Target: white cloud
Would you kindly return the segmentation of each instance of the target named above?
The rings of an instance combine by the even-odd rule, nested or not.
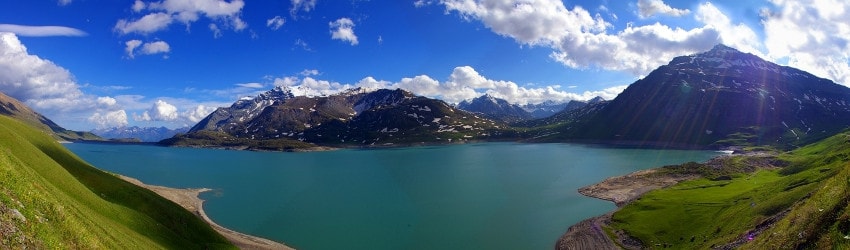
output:
[[[71,4],[72,2],[72,0],[58,0],[58,4],[61,6],[65,6]]]
[[[124,19],[119,19],[114,28],[115,30],[125,34],[133,33],[148,34],[165,29],[173,22],[172,16],[166,13],[159,12],[157,13],[150,13],[137,20],[131,21]]]
[[[358,45],[358,39],[354,32],[353,28],[355,25],[351,19],[347,18],[341,18],[329,23],[329,26],[331,30],[332,39],[342,40],[348,42],[352,45]]]
[[[96,100],[98,104],[102,105],[107,107],[116,105],[117,104],[117,100],[115,98],[109,97],[98,97]]]
[[[263,84],[254,82],[252,83],[244,83],[236,84],[237,86],[245,88],[252,88],[256,89],[259,88],[263,88],[266,86]]]
[[[579,5],[568,10],[560,0],[530,0],[519,3],[504,1],[446,0],[441,2],[448,12],[456,11],[464,19],[481,21],[486,27],[495,33],[512,38],[520,44],[552,48],[551,58],[569,67],[582,69],[591,67],[606,70],[626,71],[636,75],[644,75],[676,56],[708,50],[714,45],[726,41],[749,41],[735,38],[733,33],[747,27],[742,25],[732,25],[730,21],[722,25],[711,25],[705,22],[719,22],[715,15],[708,15],[707,10],[702,21],[706,26],[690,29],[674,28],[658,23],[642,26],[627,25],[624,29],[613,33],[608,33],[608,29],[614,26],[602,19],[600,14],[592,15]],[[728,33],[724,28],[742,28]]]
[[[291,3],[290,14],[293,18],[297,18],[298,11],[302,11],[306,13],[311,11],[315,8],[316,2],[318,0],[291,0]]]
[[[27,49],[13,33],[0,33],[0,90],[8,95],[32,105],[36,110],[43,111],[48,109],[55,110],[66,110],[86,102],[82,93],[69,71],[49,61],[28,53]]]
[[[124,43],[126,44],[125,51],[130,59],[134,58],[136,54],[148,55],[159,54],[166,54],[170,52],[170,46],[167,42],[163,41],[146,42],[144,43],[140,40],[130,40]],[[167,55],[163,56],[167,58]]]
[[[313,50],[304,40],[300,39],[296,39],[295,43],[294,41],[294,46],[298,47],[304,50],[305,51],[312,52]]]
[[[139,0],[135,0],[134,4],[132,6],[132,10],[135,12],[140,12],[146,8],[146,4],[143,1]]]
[[[222,37],[222,32],[220,28],[214,23],[210,23],[208,26],[211,31],[213,32],[213,36],[214,38],[218,38]]]
[[[162,100],[158,100],[147,110],[141,115],[133,118],[139,121],[174,121],[178,119],[177,107],[166,102]]]
[[[637,6],[638,8],[638,13],[640,18],[648,18],[653,16],[656,14],[661,14],[673,16],[681,16],[689,14],[691,10],[685,9],[679,9],[673,8],[665,3],[661,0],[638,0]]]
[[[134,58],[134,55],[135,49],[142,45],[142,41],[140,40],[130,40],[126,42],[125,41],[126,48],[125,46],[125,51],[127,54],[129,58]]]
[[[202,105],[197,105],[194,109],[190,109],[180,114],[181,118],[186,119],[189,123],[194,124],[200,121],[205,118],[211,113],[217,109],[214,107],[210,107]]]
[[[316,69],[304,69],[300,74],[300,75],[305,76],[315,76],[320,74],[320,72]]]
[[[773,12],[767,10],[762,13],[765,37],[765,45],[769,57],[775,59],[787,59],[789,66],[796,67],[810,72],[821,77],[829,78],[843,85],[850,86],[850,22],[850,2],[834,0],[806,0],[800,1],[772,0],[771,3],[775,5],[777,11]]]
[[[170,48],[169,44],[163,41],[154,41],[156,42],[151,42],[143,44],[142,47],[141,52],[144,54],[150,55],[151,54],[166,53],[170,52]]]
[[[417,0],[415,1],[414,2],[414,6],[418,8],[421,7],[432,4],[433,2],[434,1],[426,0]]]
[[[249,25],[240,18],[241,11],[245,3],[241,0],[233,0],[229,1],[219,0],[165,0],[157,2],[151,2],[146,4],[142,1],[136,0],[131,7],[134,12],[140,13],[147,9],[151,12],[136,20],[119,19],[114,28],[114,29],[124,34],[135,33],[144,34],[148,34],[163,30],[170,26],[176,20],[186,25],[188,30],[191,24],[199,20],[201,16],[207,17],[213,22],[219,22],[227,28],[231,28],[236,31],[244,30]]]
[[[705,24],[707,28],[710,28],[718,31],[721,40],[724,44],[735,48],[741,51],[755,54],[762,57],[765,57],[756,47],[761,43],[755,32],[747,26],[741,23],[737,24],[733,24],[731,20],[709,1],[699,6],[695,15],[695,19]]]
[[[97,112],[91,115],[88,119],[88,121],[94,124],[99,128],[122,127],[128,125],[128,119],[125,110],[117,110],[115,111],[108,111],[103,113]]]
[[[267,20],[266,25],[267,23],[267,27],[271,28],[273,30],[277,30],[281,28],[285,23],[285,19],[279,16],[276,16],[272,18]]]
[[[9,32],[14,33],[18,36],[40,37],[53,36],[85,36],[88,34],[81,30],[73,28],[61,26],[32,26],[9,24],[0,24],[0,32]]]

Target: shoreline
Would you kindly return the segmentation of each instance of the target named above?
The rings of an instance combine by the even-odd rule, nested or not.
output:
[[[606,232],[603,228],[610,225],[613,214],[623,207],[649,191],[669,187],[683,181],[698,178],[698,175],[657,175],[658,168],[653,168],[634,172],[626,175],[610,177],[591,185],[579,188],[578,192],[585,196],[613,202],[617,206],[614,210],[602,215],[589,218],[570,226],[566,232],[556,241],[555,249],[642,249],[642,244],[621,232]],[[617,234],[616,238],[610,237],[609,233]]]
[[[116,174],[116,176],[126,181],[143,188],[150,190],[171,201],[176,203],[190,212],[198,216],[208,224],[216,231],[237,247],[241,249],[295,249],[282,243],[263,238],[240,233],[217,224],[209,218],[203,209],[203,200],[199,198],[199,194],[205,192],[212,190],[207,188],[185,189],[179,189],[145,184],[139,180],[134,178]]]

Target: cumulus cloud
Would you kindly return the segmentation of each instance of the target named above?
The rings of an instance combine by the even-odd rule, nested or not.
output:
[[[88,119],[88,121],[96,125],[97,128],[122,127],[128,125],[128,121],[127,116],[125,110],[118,110],[114,111],[109,111],[101,113],[102,112],[97,112],[91,115]]]
[[[214,107],[210,107],[202,105],[199,105],[194,108],[181,113],[181,117],[189,122],[189,123],[194,124],[200,121],[205,118],[211,113],[217,109]]]
[[[79,104],[83,95],[69,71],[49,61],[28,53],[27,49],[13,33],[0,33],[0,90],[10,96],[42,109],[64,109],[71,105]]]
[[[118,20],[118,21],[113,29],[123,34],[135,33],[144,34],[148,34],[163,30],[167,28],[176,21],[184,24],[188,27],[194,22],[198,21],[202,15],[207,17],[213,22],[219,22],[232,29],[238,31],[245,29],[248,25],[240,18],[241,11],[245,3],[241,0],[226,1],[222,0],[167,0],[156,2],[146,3],[136,0],[131,8],[135,13],[140,13],[146,10],[151,12],[135,20],[123,19]]]
[[[358,45],[358,39],[353,29],[355,25],[351,19],[347,18],[341,18],[329,23],[329,26],[331,30],[331,35],[332,39],[334,39],[348,42],[352,45]]]
[[[553,50],[550,56],[554,59],[571,68],[587,68],[594,67],[606,70],[626,71],[636,75],[644,75],[653,69],[667,62],[675,56],[707,50],[714,45],[723,41],[719,27],[708,25],[687,30],[679,28],[673,28],[658,23],[636,27],[630,25],[620,31],[608,34],[608,29],[613,26],[604,20],[599,14],[593,15],[579,5],[569,10],[560,0],[543,0],[525,1],[520,3],[508,2],[464,0],[446,0],[441,2],[448,12],[456,12],[464,19],[481,21],[488,29],[500,35],[512,38],[521,44],[548,47]]]
[[[133,118],[138,121],[174,121],[178,119],[177,107],[166,102],[162,100],[157,100],[148,110],[144,111],[142,115],[137,115]]]
[[[679,9],[673,8],[665,3],[661,0],[638,0],[637,6],[638,8],[638,14],[640,18],[648,18],[653,16],[659,14],[674,16],[681,16],[689,14],[691,10],[685,9]]]
[[[311,11],[315,8],[316,2],[318,0],[291,0],[291,3],[290,14],[293,18],[297,18],[297,16],[298,12],[302,11],[306,13]]]
[[[276,16],[272,18],[267,20],[266,25],[273,30],[277,30],[281,28],[285,23],[285,19],[279,16]]]
[[[413,77],[403,78],[396,82],[378,80],[373,77],[366,77],[353,84],[347,84],[315,79],[311,77],[300,78],[296,76],[283,77],[274,79],[274,86],[288,86],[296,96],[315,96],[335,94],[347,89],[358,87],[368,89],[379,89],[383,88],[392,89],[399,88],[407,90],[419,95],[441,99],[450,103],[457,103],[477,97],[486,93],[513,103],[521,104],[538,103],[551,100],[564,102],[572,100],[588,100],[598,96],[608,100],[612,99],[625,89],[628,85],[616,86],[597,91],[588,91],[581,93],[575,93],[560,90],[558,86],[525,87],[511,81],[487,79],[470,66],[461,66],[454,69],[446,81],[442,82],[426,75],[421,75]]]
[[[144,43],[140,40],[130,40],[125,43],[125,51],[130,59],[134,58],[136,54],[148,55],[159,54],[166,54],[170,51],[170,46],[167,42],[161,41],[148,42]],[[165,56],[167,59],[167,55]]]
[[[831,0],[818,1],[814,0],[793,1],[783,0],[772,0],[771,3],[776,6],[776,11],[764,10],[762,14],[765,37],[765,45],[769,57],[776,59],[787,59],[789,66],[796,67],[810,72],[821,77],[829,78],[846,86],[850,86],[850,22],[850,2]]]
[[[18,36],[38,37],[57,36],[85,36],[88,34],[81,30],[73,28],[61,26],[32,26],[9,24],[0,24],[0,32],[9,32],[14,33]]]

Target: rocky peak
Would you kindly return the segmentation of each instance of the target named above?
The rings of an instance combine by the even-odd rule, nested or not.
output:
[[[598,96],[587,101],[587,104],[594,104],[601,103],[607,101],[603,98]]]

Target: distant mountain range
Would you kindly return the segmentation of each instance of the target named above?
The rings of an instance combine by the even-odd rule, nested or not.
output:
[[[371,146],[430,143],[443,143],[473,140],[485,140],[503,136],[507,127],[504,123],[483,118],[475,114],[454,108],[443,101],[414,95],[407,91],[382,89],[376,90],[354,89],[334,95],[317,97],[295,96],[286,87],[277,87],[256,97],[239,100],[229,107],[219,108],[197,124],[185,135],[164,141],[165,144],[187,145],[224,143],[236,148],[240,144],[250,144],[243,140],[264,141],[269,145],[257,144],[247,145],[248,148],[268,149],[282,146],[287,149],[304,146],[293,141],[332,146],[361,145]]]
[[[533,118],[532,113],[518,105],[509,103],[503,99],[496,98],[488,94],[486,94],[468,101],[463,101],[457,105],[457,108],[471,112],[477,113],[481,113],[484,117],[509,123],[532,119]]]
[[[564,103],[560,103],[552,101],[548,101],[538,104],[528,104],[522,105],[512,104],[505,100],[486,94],[468,101],[463,101],[457,105],[457,108],[474,113],[478,113],[487,118],[508,123],[519,123],[551,117],[557,114],[577,109],[589,104],[604,101],[600,96],[587,101],[572,100]]]
[[[130,127],[120,127],[91,130],[90,132],[107,139],[136,139],[142,142],[155,142],[172,137],[179,133],[185,133],[190,129],[187,127],[175,129],[171,129],[164,127],[144,127],[132,126]]]
[[[801,145],[830,136],[850,126],[850,89],[794,68],[780,66],[723,45],[718,45],[707,52],[678,57],[632,84],[614,100],[606,101],[598,97],[587,102],[551,103],[520,106],[489,95],[462,102],[455,108],[442,101],[414,95],[404,90],[372,90],[356,89],[330,96],[315,97],[295,96],[286,88],[278,87],[256,97],[243,99],[226,108],[220,108],[193,127],[183,138],[188,140],[194,135],[212,144],[222,143],[222,137],[243,141],[278,140],[275,144],[296,141],[310,145],[345,146],[423,143],[443,143],[467,140],[517,140],[559,142],[593,142],[666,147],[712,147],[769,145],[787,148]]]
[[[47,133],[55,139],[65,141],[88,140],[105,140],[98,136],[88,132],[82,132],[69,130],[62,127],[40,114],[30,108],[16,99],[6,95],[4,93],[0,93],[0,115],[9,116]]]

